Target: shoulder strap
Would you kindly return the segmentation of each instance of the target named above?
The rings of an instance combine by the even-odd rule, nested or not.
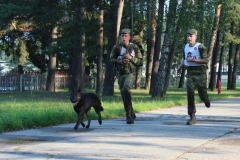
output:
[[[131,54],[134,48],[135,48],[135,44],[131,43],[130,43],[127,49],[127,51]]]

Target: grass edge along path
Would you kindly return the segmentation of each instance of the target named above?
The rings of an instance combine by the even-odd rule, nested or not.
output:
[[[60,92],[33,92],[11,93],[1,93],[0,104],[0,133],[5,132],[49,126],[70,123],[75,123],[77,120],[77,115],[74,111],[71,103],[69,99],[70,92],[66,91],[62,91]],[[153,98],[149,95],[147,90],[132,90],[133,106],[134,110],[136,113],[177,106],[187,105],[187,101],[186,88],[169,88],[166,95],[161,99],[157,98]],[[119,90],[115,90],[115,96],[109,97],[100,97],[104,110],[102,113],[102,119],[110,119],[125,116],[125,112]],[[235,97],[240,97],[240,86],[235,90],[227,90],[226,87],[222,87],[222,93],[218,95],[217,91],[208,91],[210,101],[221,99],[225,99]],[[96,113],[95,113],[94,109],[91,109],[90,114],[91,119],[94,120],[98,118]],[[196,91],[195,94],[195,103],[201,102]],[[91,89],[86,92],[95,92]],[[187,113],[187,107],[186,110]]]

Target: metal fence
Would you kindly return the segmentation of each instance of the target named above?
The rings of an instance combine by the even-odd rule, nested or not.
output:
[[[71,75],[68,74],[70,73],[63,71],[56,71],[55,74],[55,89],[60,89],[69,88],[71,80]]]
[[[4,75],[1,75],[0,78],[0,92],[7,92],[22,91],[37,90],[42,89],[43,84],[41,72],[30,71],[26,71],[22,74],[21,75],[16,71],[11,71]]]
[[[55,89],[60,89],[69,88],[71,85],[71,78],[72,76],[67,73],[69,72],[60,71],[56,71],[55,74]],[[88,88],[95,88],[96,82],[96,77],[88,75],[85,75],[85,87]]]
[[[30,71],[26,71],[21,75],[16,71],[12,71],[0,76],[0,93],[7,92],[21,91],[40,90],[44,88],[45,88],[46,84],[43,83],[47,81],[43,79],[42,75],[40,72]],[[55,76],[55,89],[59,89],[70,88],[71,84],[71,75],[68,74],[68,72],[56,71]],[[95,88],[96,86],[96,77],[87,75],[85,75],[85,87],[88,88]],[[169,82],[169,87],[174,86],[178,86],[179,81],[180,77],[170,77]],[[141,88],[145,88],[145,77],[141,77],[141,81],[140,84]],[[119,88],[118,87],[118,83],[116,79],[114,86],[115,89]],[[135,84],[136,83],[133,83],[133,89]]]

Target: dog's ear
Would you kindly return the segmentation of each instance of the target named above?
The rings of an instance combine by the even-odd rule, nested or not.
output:
[[[79,86],[78,92],[81,93],[81,87]]]

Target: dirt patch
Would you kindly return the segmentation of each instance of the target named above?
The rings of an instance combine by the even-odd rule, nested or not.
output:
[[[233,145],[240,146],[240,139],[239,138],[236,138],[232,139],[225,139],[216,141],[216,143],[218,143],[220,145]]]
[[[166,122],[162,123],[162,125],[178,125],[183,123],[181,122]]]
[[[220,150],[220,149],[212,147],[202,147],[199,149],[203,150],[214,151]]]
[[[45,139],[32,138],[30,139],[11,139],[3,141],[4,142],[10,144],[19,144],[29,143],[33,142],[31,143],[35,142],[46,141]]]

